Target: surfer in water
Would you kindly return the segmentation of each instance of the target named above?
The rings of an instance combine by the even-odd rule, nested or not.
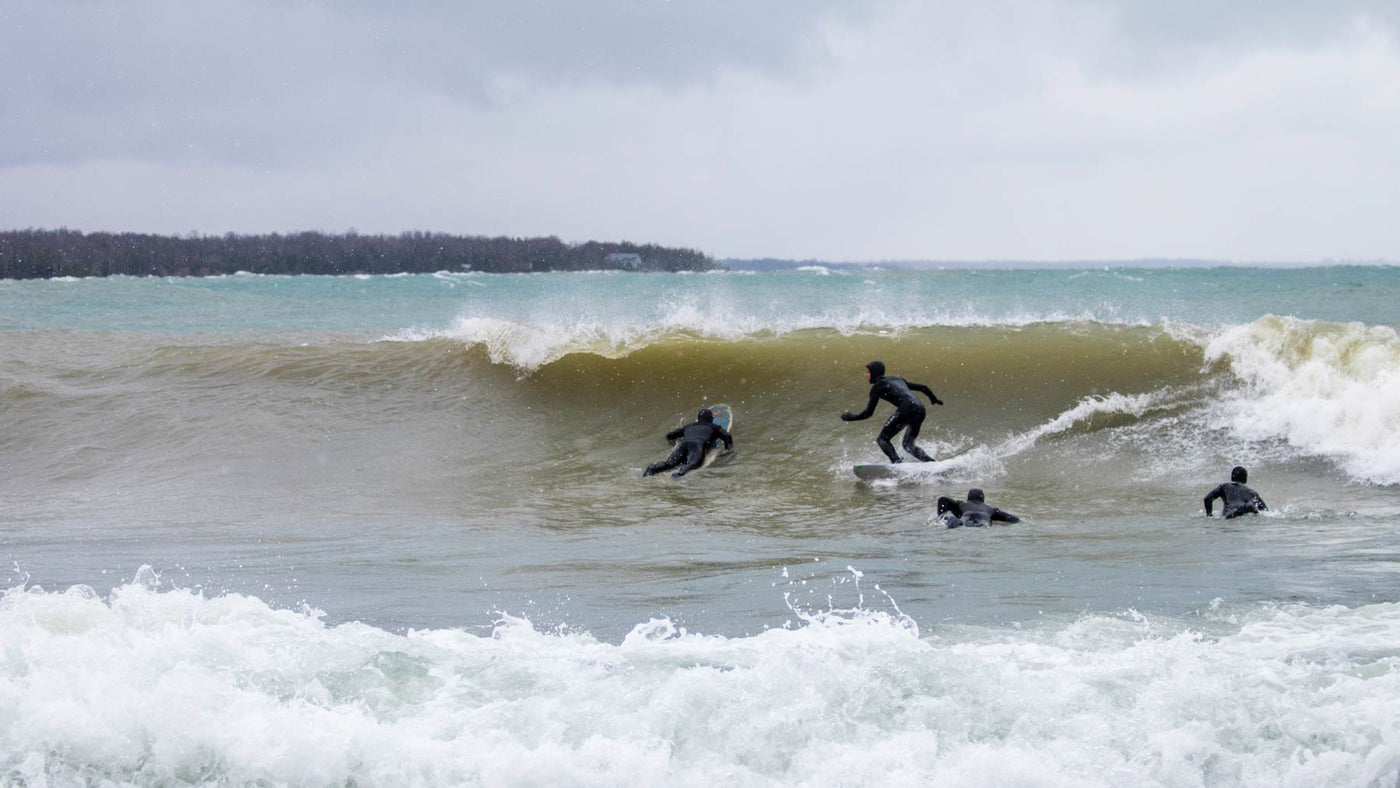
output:
[[[1019,517],[986,504],[983,491],[977,487],[968,490],[967,501],[958,501],[948,497],[940,497],[937,502],[937,517],[946,524],[948,528],[965,527],[983,527],[993,522],[1018,523]]]
[[[664,437],[669,441],[680,439],[674,450],[665,460],[648,465],[642,476],[647,477],[678,466],[682,466],[671,475],[680,477],[701,465],[712,442],[718,440],[723,442],[726,450],[732,450],[733,440],[729,432],[714,423],[714,414],[709,408],[703,408],[699,411],[697,421],[670,431]]]
[[[1258,513],[1269,508],[1257,493],[1246,485],[1248,477],[1247,470],[1242,466],[1235,466],[1231,472],[1231,481],[1218,485],[1204,497],[1204,507],[1207,518],[1213,516],[1213,502],[1217,499],[1222,499],[1223,506],[1222,515],[1224,519],[1231,519],[1245,514]]]
[[[866,365],[867,377],[871,384],[869,401],[862,413],[843,412],[840,417],[845,421],[863,420],[870,417],[881,399],[889,402],[896,407],[896,411],[883,426],[876,439],[876,443],[893,464],[903,461],[889,440],[901,430],[906,430],[902,443],[904,450],[921,461],[930,463],[934,459],[915,444],[926,413],[925,408],[912,391],[924,392],[935,406],[944,404],[927,385],[909,382],[902,378],[885,374],[885,364],[877,360]]]

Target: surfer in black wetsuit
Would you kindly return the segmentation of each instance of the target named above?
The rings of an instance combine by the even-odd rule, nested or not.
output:
[[[1231,481],[1219,485],[1204,497],[1204,507],[1207,518],[1213,516],[1213,502],[1217,499],[1222,499],[1223,506],[1222,515],[1224,519],[1231,519],[1243,515],[1268,510],[1267,505],[1257,493],[1245,484],[1248,477],[1246,468],[1237,465],[1231,472]]]
[[[1018,523],[1019,517],[986,504],[983,491],[978,488],[973,488],[968,491],[968,500],[958,501],[948,497],[940,497],[937,502],[937,515],[949,528],[964,527],[983,527],[993,522]]]
[[[645,478],[681,465],[672,475],[676,477],[680,477],[701,465],[712,442],[719,440],[723,442],[726,450],[732,450],[733,443],[732,436],[724,429],[714,423],[714,414],[707,407],[699,411],[697,421],[670,431],[664,436],[668,440],[680,440],[666,460],[649,465],[642,474]]]
[[[944,404],[928,386],[922,384],[909,382],[902,378],[885,374],[885,365],[880,361],[873,361],[866,365],[868,378],[871,384],[869,401],[862,413],[843,412],[841,417],[845,422],[870,418],[881,398],[896,406],[896,411],[885,424],[876,438],[876,442],[892,463],[898,463],[902,461],[889,439],[903,429],[907,430],[902,441],[903,450],[921,461],[930,462],[934,459],[915,444],[926,413],[925,408],[912,391],[924,392],[935,406]]]

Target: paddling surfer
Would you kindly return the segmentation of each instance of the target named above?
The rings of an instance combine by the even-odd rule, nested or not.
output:
[[[982,527],[994,522],[1016,523],[1020,521],[1017,516],[986,504],[983,491],[978,488],[970,488],[966,501],[960,501],[947,497],[940,497],[937,502],[937,515],[949,528],[964,527]]]
[[[876,443],[893,464],[902,461],[890,440],[896,434],[905,429],[902,446],[907,453],[924,462],[930,462],[934,459],[917,446],[915,442],[926,415],[925,407],[913,391],[923,392],[935,406],[944,404],[930,388],[923,384],[910,382],[900,377],[885,374],[885,364],[877,360],[866,365],[867,377],[871,384],[869,400],[865,409],[859,413],[843,412],[840,417],[845,421],[865,420],[872,415],[878,403],[882,399],[894,405],[896,410],[881,429],[876,439]]]
[[[733,440],[729,432],[714,423],[714,414],[709,408],[702,408],[698,414],[696,422],[671,430],[665,437],[668,441],[678,440],[676,447],[665,460],[648,465],[642,476],[647,477],[680,466],[672,475],[676,477],[680,477],[700,466],[703,462],[711,443],[716,440],[723,441],[726,450],[732,450]]]
[[[1247,470],[1242,466],[1235,466],[1231,472],[1231,481],[1219,485],[1206,495],[1203,502],[1207,518],[1213,516],[1213,501],[1220,498],[1223,504],[1222,515],[1224,519],[1231,519],[1245,514],[1256,513],[1269,509],[1264,501],[1256,492],[1246,485],[1248,478]]]

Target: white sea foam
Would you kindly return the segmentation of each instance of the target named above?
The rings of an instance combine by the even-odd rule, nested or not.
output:
[[[1001,475],[1004,471],[1004,461],[1030,449],[1045,438],[1068,432],[1086,424],[1091,424],[1095,418],[1123,415],[1139,418],[1151,411],[1175,405],[1175,395],[1168,390],[1137,395],[1114,393],[1086,397],[1054,417],[1028,430],[1010,435],[999,443],[977,445],[951,458],[930,463],[909,463],[901,468],[901,475],[908,478],[935,477],[944,481],[977,481]]]
[[[614,358],[625,355],[660,333],[659,329],[591,321],[580,321],[572,323],[521,322],[491,317],[460,317],[445,331],[402,331],[390,339],[410,341],[434,338],[449,338],[484,348],[494,363],[510,365],[525,371],[531,371],[571,353],[591,353]]]
[[[1166,392],[1154,392],[1130,396],[1114,392],[1107,395],[1096,395],[1083,398],[1075,405],[1035,428],[1012,436],[1002,443],[994,452],[999,456],[1005,457],[1021,453],[1030,448],[1045,437],[1065,432],[1081,424],[1092,421],[1095,417],[1117,414],[1126,414],[1139,417],[1170,395]]]
[[[732,639],[689,632],[662,618],[640,624],[617,645],[579,633],[537,631],[528,620],[502,616],[488,636],[447,629],[396,634],[360,624],[327,627],[314,611],[274,610],[255,598],[158,589],[148,573],[104,598],[81,586],[59,593],[16,588],[0,598],[0,769],[8,783],[37,784],[716,785],[1395,785],[1400,761],[1400,604],[1376,604],[1354,609],[1290,607],[1218,611],[1198,621],[1211,635],[1135,614],[1091,617],[1034,631],[962,628],[923,635],[895,614],[854,610],[804,614],[795,626]]]
[[[1243,381],[1244,387],[1227,395],[1215,413],[1219,425],[1248,440],[1280,439],[1307,452],[1330,457],[1355,478],[1381,484],[1400,484],[1400,340],[1394,328],[1353,323],[1335,323],[1269,316],[1224,332],[1206,346],[1207,362],[1227,360],[1233,373]]]

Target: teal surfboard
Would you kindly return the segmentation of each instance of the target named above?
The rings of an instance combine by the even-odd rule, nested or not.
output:
[[[707,406],[714,415],[714,423],[732,434],[734,418],[732,409],[726,404],[721,403]],[[723,442],[716,438],[710,445],[701,467],[708,467],[723,452],[719,450]]]

